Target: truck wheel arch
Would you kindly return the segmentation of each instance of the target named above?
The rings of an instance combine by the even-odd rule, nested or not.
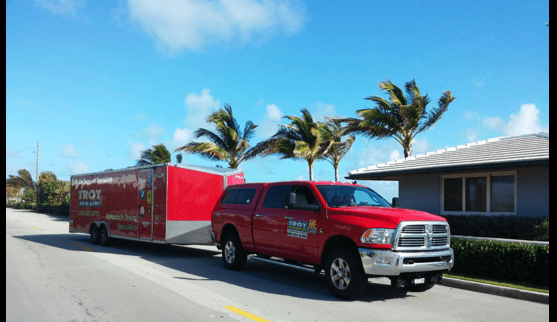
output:
[[[229,223],[224,226],[221,233],[219,237],[221,244],[228,234],[235,234],[239,236],[238,232],[235,226],[234,225]],[[241,243],[241,239],[240,237],[240,241]]]
[[[329,255],[333,249],[340,247],[347,247],[352,248],[357,250],[357,246],[355,242],[347,236],[340,235],[336,235],[330,237],[326,242],[324,246],[323,250],[321,254],[321,264],[324,266]]]

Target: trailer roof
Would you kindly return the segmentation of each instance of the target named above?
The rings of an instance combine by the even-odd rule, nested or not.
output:
[[[79,176],[85,176],[92,175],[105,174],[123,171],[135,170],[142,169],[148,169],[155,168],[163,166],[170,166],[199,171],[209,173],[221,175],[229,175],[243,172],[243,170],[239,169],[222,168],[218,167],[213,167],[193,165],[180,164],[174,163],[162,163],[158,164],[139,166],[133,166],[125,168],[119,169],[108,169],[104,171],[88,173],[78,174],[73,175],[70,177]]]

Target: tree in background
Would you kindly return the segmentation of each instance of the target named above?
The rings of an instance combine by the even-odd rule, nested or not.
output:
[[[157,144],[159,145],[154,145],[151,149],[147,149],[141,152],[140,158],[135,165],[147,165],[158,164],[167,162],[170,163],[171,161],[171,153],[167,149],[164,144]]]
[[[66,181],[58,180],[55,174],[49,171],[45,171],[40,174],[38,187],[39,191],[39,199],[41,204],[56,205],[62,204],[67,197],[69,197],[70,189],[70,182]]]
[[[338,182],[338,167],[341,160],[348,152],[352,146],[355,140],[355,136],[353,135],[348,138],[344,141],[342,141],[343,128],[341,126],[339,122],[330,121],[320,125],[319,130],[320,131],[324,141],[331,142],[331,144],[328,151],[320,158],[327,161],[333,165],[335,173],[335,182]]]
[[[362,109],[355,112],[360,118],[354,118],[336,119],[346,124],[344,134],[353,133],[363,135],[370,138],[386,138],[391,137],[401,144],[404,150],[404,156],[408,157],[412,155],[412,142],[416,135],[432,127],[448,109],[449,104],[456,98],[452,96],[450,91],[445,91],[438,101],[438,107],[427,111],[427,106],[430,101],[427,94],[423,96],[416,84],[415,80],[406,83],[405,86],[407,96],[405,96],[402,90],[387,79],[386,82],[379,82],[379,88],[384,91],[390,96],[388,100],[375,96],[364,98],[376,103],[376,107],[371,109]]]
[[[257,145],[261,146],[263,151],[262,155],[278,155],[283,159],[305,159],[308,164],[309,170],[309,180],[313,182],[313,168],[314,162],[326,154],[331,144],[319,129],[320,123],[313,120],[311,113],[306,109],[302,109],[302,118],[292,115],[283,117],[290,120],[290,124],[285,125],[281,124],[279,130],[269,139]]]
[[[191,142],[174,150],[198,155],[206,159],[213,161],[226,161],[231,169],[237,169],[242,162],[257,157],[261,152],[261,146],[250,147],[249,140],[254,136],[256,126],[252,121],[247,121],[242,131],[236,119],[234,118],[231,106],[227,103],[223,108],[210,114],[207,119],[207,123],[213,123],[216,128],[215,132],[202,128],[198,129],[194,132],[196,139],[205,138],[210,142]]]
[[[178,164],[181,164],[182,162],[182,154],[177,154],[176,156],[176,160]]]
[[[35,183],[32,178],[31,175],[28,170],[22,169],[20,169],[17,176],[11,175],[9,175],[9,177],[6,181],[6,186],[21,189],[29,189],[35,187]]]

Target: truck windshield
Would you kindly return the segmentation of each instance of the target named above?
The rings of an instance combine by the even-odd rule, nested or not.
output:
[[[317,185],[318,190],[327,203],[331,207],[342,207],[365,206],[375,206],[392,207],[389,203],[379,195],[370,189],[356,186],[351,186]]]

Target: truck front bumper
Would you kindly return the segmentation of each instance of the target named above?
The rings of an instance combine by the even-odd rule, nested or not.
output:
[[[388,276],[397,276],[403,273],[420,273],[436,271],[450,270],[454,264],[454,250],[451,248],[439,251],[415,252],[395,252],[388,250],[375,250],[363,248],[359,248],[360,255],[365,273],[369,275]]]

